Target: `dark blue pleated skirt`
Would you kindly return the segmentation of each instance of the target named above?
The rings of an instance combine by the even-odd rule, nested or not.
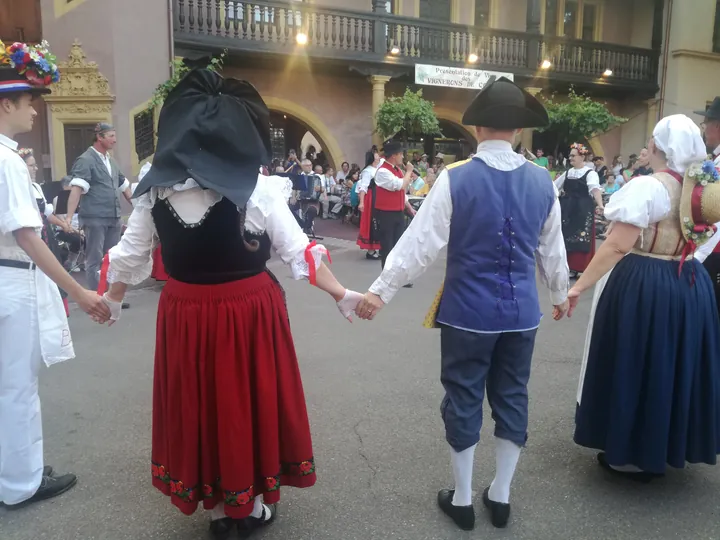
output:
[[[596,311],[581,402],[577,409],[574,441],[580,445],[605,451],[609,463],[616,465],[633,464],[648,472],[663,473],[667,464],[681,469],[686,462],[714,464],[720,451],[720,325],[712,283],[704,267],[696,261],[686,261],[678,278],[678,263],[631,254],[625,257],[614,269],[600,298]]]

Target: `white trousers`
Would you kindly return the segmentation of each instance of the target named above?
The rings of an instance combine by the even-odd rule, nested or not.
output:
[[[33,271],[0,267],[0,502],[12,505],[25,501],[34,495],[41,483],[43,466],[43,444],[40,402],[38,390],[38,376],[42,360],[39,336],[35,279]]]
[[[323,207],[323,214],[326,218],[330,213],[335,214],[339,213],[343,209],[342,200],[339,196],[333,195],[324,195],[321,199],[321,203]],[[331,203],[333,205],[331,211],[330,207]]]

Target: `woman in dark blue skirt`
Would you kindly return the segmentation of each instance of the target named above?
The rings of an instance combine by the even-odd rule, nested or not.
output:
[[[578,395],[575,438],[576,444],[603,451],[597,456],[601,466],[614,473],[645,482],[664,473],[666,465],[681,468],[686,462],[714,464],[720,451],[720,325],[711,281],[702,264],[692,257],[696,247],[706,241],[716,241],[713,223],[720,220],[719,174],[712,168],[702,167],[705,151],[698,127],[682,114],[663,119],[655,129],[650,147],[654,170],[661,171],[650,177],[638,177],[613,195],[604,214],[613,223],[609,236],[582,277],[569,293],[571,315],[581,293],[597,282]]]

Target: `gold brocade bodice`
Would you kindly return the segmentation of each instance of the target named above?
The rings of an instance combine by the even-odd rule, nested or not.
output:
[[[671,209],[668,215],[662,220],[656,223],[651,224],[643,230],[633,250],[656,255],[672,257],[681,255],[686,243],[682,234],[679,213],[679,209],[682,190],[682,184],[670,174],[663,172],[658,172],[651,176],[661,182],[669,194],[671,203]]]

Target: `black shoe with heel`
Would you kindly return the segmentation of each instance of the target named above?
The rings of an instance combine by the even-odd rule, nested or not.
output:
[[[220,519],[211,521],[210,526],[210,532],[212,536],[215,540],[227,540],[231,536],[235,523],[235,521],[231,518],[227,517]]]
[[[442,511],[452,519],[459,528],[466,531],[470,531],[474,529],[475,523],[475,513],[472,505],[466,506],[455,506],[452,501],[456,490],[443,489],[438,494],[438,504]]]
[[[248,538],[255,530],[266,527],[273,523],[277,516],[277,505],[263,505],[263,512],[261,518],[250,517],[237,521],[240,538]],[[268,517],[268,509],[270,514]]]
[[[490,511],[492,524],[497,528],[506,528],[510,514],[510,503],[503,503],[492,501],[489,497],[489,487],[485,489],[483,496],[483,502],[486,507]]]

